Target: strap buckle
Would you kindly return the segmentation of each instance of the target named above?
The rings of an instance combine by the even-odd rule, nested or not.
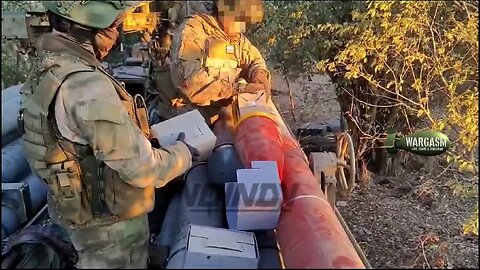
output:
[[[19,112],[18,116],[17,117],[17,123],[18,127],[22,134],[26,133],[25,132],[24,117],[24,111],[22,108]]]

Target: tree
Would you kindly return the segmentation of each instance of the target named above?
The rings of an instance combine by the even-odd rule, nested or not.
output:
[[[330,39],[330,34],[319,33],[318,28],[327,23],[341,23],[351,20],[351,11],[364,7],[364,2],[340,1],[326,1],[322,2],[308,1],[268,1],[264,2],[265,8],[265,17],[264,22],[251,30],[248,34],[252,37],[253,41],[259,44],[268,44],[268,46],[259,46],[265,55],[267,59],[273,62],[275,69],[280,71],[282,74],[294,77],[316,73],[315,63],[319,59],[324,59],[329,53],[325,53],[328,48],[335,47],[339,45],[338,41]]]
[[[454,144],[449,159],[459,165],[462,169],[473,170],[473,151],[478,144],[478,7],[472,2],[445,1],[441,2],[414,1],[350,2],[275,2],[268,3],[266,23],[253,36],[258,43],[269,44],[270,48],[265,51],[268,57],[282,73],[295,76],[304,73],[326,72],[336,84],[340,105],[348,124],[356,146],[356,153],[359,163],[359,179],[364,182],[369,180],[368,161],[375,157],[373,171],[385,171],[386,152],[379,148],[384,143],[386,128],[396,128],[398,132],[409,133],[419,129],[432,128],[447,133]]]
[[[359,166],[359,180],[366,183],[371,177],[367,164],[373,158],[371,170],[375,172],[385,172],[386,152],[380,148],[384,142],[386,129],[394,127],[398,132],[409,133],[421,129],[429,128],[445,132],[454,143],[445,159],[462,171],[478,172],[474,162],[478,157],[478,68],[478,3],[474,1],[402,1],[358,2],[336,1],[316,2],[302,1],[296,2],[275,1],[266,3],[267,19],[252,35],[254,43],[270,45],[264,51],[268,59],[274,63],[274,68],[289,76],[311,75],[320,72],[326,72],[336,85],[338,99],[356,146],[356,154]],[[478,206],[471,220],[465,224],[464,230],[478,235]]]

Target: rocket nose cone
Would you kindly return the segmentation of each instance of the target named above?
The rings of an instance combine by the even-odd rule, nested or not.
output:
[[[210,181],[218,185],[222,185],[229,182],[233,182],[237,181],[236,171],[243,168],[242,163],[237,153],[233,144],[224,144],[216,147],[214,151],[207,161],[207,176]]]

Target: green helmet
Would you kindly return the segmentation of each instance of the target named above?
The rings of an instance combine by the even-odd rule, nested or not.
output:
[[[102,29],[109,27],[119,15],[125,11],[133,8],[146,1],[133,1],[99,1],[101,0],[93,1],[88,1],[48,1],[42,2],[46,9],[58,15],[81,25],[93,28]]]

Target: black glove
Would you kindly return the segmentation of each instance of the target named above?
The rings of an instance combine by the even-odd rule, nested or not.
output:
[[[200,154],[199,150],[185,142],[185,133],[181,132],[178,137],[177,140],[178,141],[180,141],[186,145],[192,156],[192,161],[194,162],[198,161]]]
[[[150,142],[152,147],[158,149],[160,148],[160,146],[159,142],[157,138],[153,138],[149,139]]]

